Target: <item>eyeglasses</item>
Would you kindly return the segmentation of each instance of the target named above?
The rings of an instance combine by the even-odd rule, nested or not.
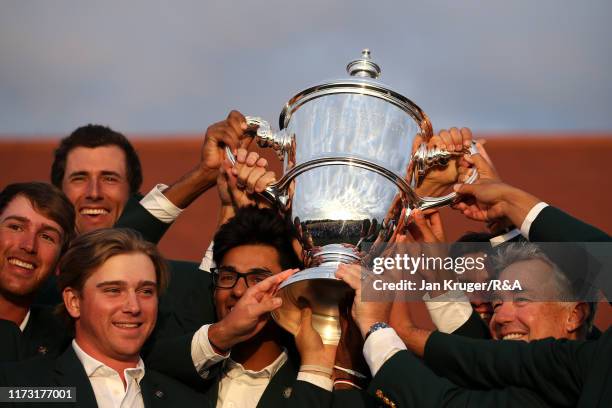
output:
[[[230,289],[234,287],[240,278],[244,278],[247,287],[253,286],[271,276],[273,276],[271,272],[264,269],[254,269],[247,273],[239,273],[234,268],[221,266],[217,268],[211,268],[211,272],[213,273],[213,282],[216,288]]]

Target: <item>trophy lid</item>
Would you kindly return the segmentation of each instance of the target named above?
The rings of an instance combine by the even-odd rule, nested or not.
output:
[[[288,101],[282,111],[279,118],[279,126],[281,130],[287,127],[293,113],[306,103],[314,99],[328,95],[337,94],[359,94],[376,97],[387,101],[397,106],[411,116],[420,126],[426,139],[432,135],[432,126],[427,116],[422,109],[409,99],[393,90],[378,80],[381,74],[381,66],[372,60],[370,49],[364,49],[360,58],[348,63],[346,70],[349,76],[342,79],[329,80],[301,91]]]
[[[360,77],[367,77],[375,79],[379,77],[381,73],[381,69],[379,65],[372,61],[369,48],[362,51],[362,58],[353,61],[348,64],[346,68],[347,73],[351,76]]]

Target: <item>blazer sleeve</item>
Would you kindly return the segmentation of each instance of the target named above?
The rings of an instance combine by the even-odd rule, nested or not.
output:
[[[173,378],[199,391],[203,392],[207,389],[204,380],[198,373],[194,365],[191,354],[191,343],[194,333],[189,333],[184,335],[168,338],[159,339],[150,345],[147,355],[144,357],[146,366],[163,374]]]
[[[333,401],[331,405],[335,408],[354,408],[377,407],[379,406],[378,401],[365,390],[353,389],[345,389],[341,390],[334,390],[332,394]]]
[[[129,228],[137,231],[143,235],[144,239],[157,245],[168,229],[172,224],[165,223],[159,220],[143,207],[140,203],[142,196],[138,194],[133,194],[130,197],[118,221],[116,222],[115,227],[122,228]]]
[[[509,387],[498,389],[482,390],[466,389],[436,375],[409,351],[400,351],[390,358],[381,368],[370,384],[369,392],[386,406],[395,407],[421,407],[425,406],[448,407],[491,407],[495,406],[516,407],[529,407],[548,406],[534,391],[517,387]]]
[[[490,332],[486,324],[480,317],[476,311],[473,311],[468,320],[461,326],[455,330],[452,334],[455,334],[461,336],[478,339],[490,339],[491,337]]]
[[[458,385],[474,388],[499,388],[511,386],[530,389],[541,394],[550,403],[556,406],[574,406],[580,395],[583,381],[587,376],[593,359],[602,353],[598,348],[598,341],[576,341],[547,339],[530,342],[477,340],[434,332],[427,341],[424,357],[426,364],[437,374],[446,378]]]
[[[610,242],[611,239],[609,235],[595,227],[581,221],[557,208],[551,206],[547,206],[540,212],[531,225],[529,232],[529,241],[534,242]]]

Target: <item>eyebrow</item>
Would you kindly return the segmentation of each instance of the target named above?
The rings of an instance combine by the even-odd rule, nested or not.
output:
[[[10,215],[5,218],[2,222],[9,220],[15,220],[23,223],[30,224],[31,224],[31,220],[25,217],[20,216],[16,215]],[[56,228],[48,224],[42,224],[42,229],[45,230],[50,230],[58,234],[60,237],[64,235],[63,234],[62,232]]]
[[[89,176],[90,172],[82,170],[80,171],[76,171],[69,174],[68,177],[81,176]],[[104,170],[99,173],[102,175],[106,175],[104,176],[112,175],[121,178],[121,174],[115,171],[109,170]]]
[[[127,286],[127,281],[116,280],[114,281],[104,281],[97,284],[96,287],[97,288],[109,286],[120,286],[124,287]],[[143,281],[139,281],[137,287],[150,286],[157,286],[156,282],[147,280]]]
[[[257,272],[272,273],[272,271],[267,268],[263,267],[259,268],[252,268],[245,272],[239,272],[232,266],[220,266],[219,269],[222,268],[230,270],[234,272],[241,273],[243,274]]]

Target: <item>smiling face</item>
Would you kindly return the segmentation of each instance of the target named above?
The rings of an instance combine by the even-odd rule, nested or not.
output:
[[[242,245],[233,248],[224,255],[219,268],[225,267],[231,268],[241,274],[257,271],[266,271],[273,274],[283,271],[280,263],[278,251],[274,247],[267,245]],[[238,279],[235,286],[231,289],[217,288],[215,290],[214,297],[217,316],[219,320],[226,316],[242,296],[247,289],[247,287],[244,279]]]
[[[493,314],[490,325],[491,333],[494,339],[515,340],[529,341],[548,337],[561,338],[573,338],[572,334],[568,329],[571,325],[572,312],[573,306],[577,303],[553,301],[559,298],[560,293],[551,265],[539,259],[532,259],[513,263],[504,269],[498,278],[502,280],[519,281],[522,288],[520,292],[496,292],[493,304]]]
[[[80,233],[113,226],[120,216],[129,197],[129,182],[127,177],[126,160],[124,151],[116,145],[110,145],[93,148],[76,147],[67,154],[66,166],[62,183],[62,189],[74,206],[76,213],[76,229]]]
[[[69,313],[75,320],[75,338],[79,346],[92,357],[112,367],[114,362],[137,362],[140,350],[154,328],[157,314],[158,298],[156,286],[156,276],[154,264],[148,256],[139,252],[114,255],[96,269],[86,281],[80,294],[69,288],[64,289],[64,302]]]
[[[54,269],[60,255],[63,235],[63,230],[57,223],[38,212],[26,197],[19,195],[9,202],[0,216],[0,293],[12,296],[31,296],[44,282]]]

